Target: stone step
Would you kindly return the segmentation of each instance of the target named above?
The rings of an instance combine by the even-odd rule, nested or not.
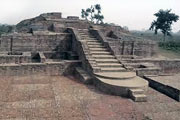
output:
[[[99,43],[99,41],[97,40],[88,40],[84,39],[79,41],[86,41],[87,43],[90,42],[97,43],[95,42]]]
[[[98,41],[99,40],[94,37],[86,37],[88,38],[83,38],[89,40],[94,40]]]
[[[92,35],[90,33],[86,32],[79,31],[79,34],[82,35]]]
[[[90,33],[87,31],[78,31],[79,35],[86,35]]]
[[[106,67],[108,68],[101,68],[101,71],[104,72],[123,72],[128,71],[126,69],[121,67],[122,68],[112,68]]]
[[[96,62],[94,58],[88,58],[88,61],[92,62]]]
[[[89,35],[81,35],[80,34],[81,38],[86,39],[96,39],[97,41],[97,38],[93,36]]]
[[[105,46],[101,45],[88,45],[89,48],[107,48]]]
[[[88,43],[91,43],[89,42],[94,43],[100,43],[100,41],[98,40],[84,40]]]
[[[145,93],[143,89],[137,88],[135,89],[129,89],[129,97],[136,102],[146,102],[147,100],[147,98],[145,94],[143,93]]]
[[[107,48],[89,48],[90,51],[107,51]]]
[[[81,31],[80,34],[82,36],[90,36],[88,35],[92,36],[92,35],[88,33],[84,33],[84,35]]]
[[[81,38],[87,39],[98,40],[96,37],[92,36],[83,36],[85,35],[81,36]]]
[[[97,63],[118,63],[120,62],[116,59],[95,59]]]
[[[88,31],[88,29],[78,29],[78,31]]]
[[[92,50],[92,49],[89,51],[94,52],[108,52],[108,50],[98,49],[100,50]]]
[[[82,39],[86,39],[95,40],[99,40],[95,37],[91,36],[88,36],[84,37],[86,36],[81,36]]]
[[[134,55],[118,55],[118,58],[123,59],[134,59]]]
[[[93,55],[111,55],[111,53],[107,51],[91,51],[89,52]]]
[[[136,73],[134,72],[102,72],[98,73],[94,73],[95,76],[107,79],[120,80],[124,80],[131,79],[136,77]]]
[[[100,67],[94,66],[91,67],[94,69],[100,69]]]
[[[143,94],[136,94],[132,96],[132,99],[136,102],[147,102],[147,96]]]
[[[88,46],[89,45],[94,45],[94,44],[91,43],[101,43],[102,46],[102,43],[98,40],[94,41],[90,40],[92,41],[87,41]],[[96,44],[96,45],[100,45],[101,44]]]
[[[114,68],[118,67],[122,67],[123,65],[119,63],[98,63],[97,65],[100,67],[116,67]]]
[[[118,95],[127,96],[125,97],[129,96],[129,89],[144,89],[142,90],[147,91],[148,87],[148,81],[147,81],[140,77],[136,76],[137,77],[134,77],[130,79],[124,80],[108,79],[100,77],[95,77],[100,81],[96,84],[98,84],[98,88],[103,91],[109,93],[110,91],[110,94]],[[136,101],[138,97],[134,96],[134,98]]]
[[[112,55],[111,55],[92,55],[93,58],[98,59],[112,59],[116,57]]]
[[[84,34],[82,33],[87,34],[89,33],[88,30],[78,30],[79,35],[80,34]]]
[[[104,45],[102,43],[98,42],[87,42],[88,45]]]
[[[129,92],[130,97],[131,96],[135,94],[144,94],[144,90],[140,89],[130,89]]]

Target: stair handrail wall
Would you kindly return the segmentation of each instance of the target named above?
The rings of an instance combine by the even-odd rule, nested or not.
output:
[[[88,60],[87,56],[85,52],[89,52],[87,45],[85,41],[81,41],[80,42],[81,38],[79,34],[77,29],[75,28],[67,28],[67,31],[72,34],[72,47],[73,51],[76,51],[78,55],[80,60],[82,61],[82,65],[83,69],[89,72],[90,73],[94,72],[93,71],[93,69],[91,65]]]

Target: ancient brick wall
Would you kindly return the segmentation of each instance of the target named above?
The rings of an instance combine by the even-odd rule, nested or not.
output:
[[[131,40],[119,40],[107,39],[112,49],[116,56],[117,55],[133,55],[146,57],[150,57],[155,55],[157,50],[157,45],[156,43],[152,41],[138,40],[133,41]]]
[[[17,64],[11,65],[13,64],[8,65],[4,65],[0,64],[0,76],[12,76],[29,75],[37,74],[40,75],[49,75],[53,76],[60,75],[72,74],[72,73],[74,69],[74,67],[79,65],[79,61],[61,61],[63,62],[53,63],[29,63]]]
[[[161,68],[161,72],[166,73],[179,73],[180,71],[180,59],[154,59],[150,58],[152,59],[131,59],[127,60],[126,58],[126,62],[131,63],[148,63],[146,62],[150,63],[154,63],[153,64],[160,67]]]
[[[95,36],[100,40],[108,44],[107,47],[110,48],[115,55],[133,55],[146,57],[150,57],[156,55],[157,49],[158,48],[156,42],[149,40],[145,40],[141,38],[137,38],[135,37],[122,32],[118,32],[121,33],[118,35],[121,35],[116,37],[118,38],[114,38],[106,37],[106,32],[102,32],[101,30],[94,30],[92,28],[91,33]]]
[[[58,34],[54,34],[40,35],[24,34],[26,35],[21,34],[13,35],[5,35],[0,38],[0,50],[1,52],[8,51],[20,51],[24,52],[29,51],[67,51],[71,49],[71,35],[67,33],[60,33]]]

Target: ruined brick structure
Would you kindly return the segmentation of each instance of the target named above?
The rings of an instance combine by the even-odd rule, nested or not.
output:
[[[84,20],[80,20],[79,17],[73,16],[69,16],[66,18],[62,18],[62,13],[46,13],[34,18],[25,20],[16,25],[16,28],[13,33],[0,36],[0,75],[17,75],[38,74],[47,75],[45,74],[54,75],[60,75],[75,74],[79,79],[85,83],[93,83],[101,90],[105,92],[110,92],[110,94],[114,94],[132,98],[136,101],[146,101],[145,91],[147,90],[148,82],[140,77],[146,75],[158,75],[169,71],[173,71],[171,65],[177,64],[175,71],[177,73],[180,69],[180,60],[165,62],[149,59],[157,54],[157,46],[156,42],[133,36],[130,33],[119,26],[103,25],[96,25]],[[147,60],[141,58],[149,58]],[[163,63],[169,63],[168,65]]]

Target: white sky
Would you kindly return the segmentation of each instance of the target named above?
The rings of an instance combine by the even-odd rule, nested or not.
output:
[[[129,29],[133,30],[137,30],[148,29],[150,25],[154,18],[153,14],[159,10],[160,9],[172,9],[174,13],[175,13],[180,16],[180,0],[0,0],[0,23],[15,24],[19,22],[24,19],[31,18],[37,16],[42,13],[51,12],[62,12],[64,18],[65,16],[71,15],[76,16],[80,16],[81,10],[82,8],[86,8],[98,3],[100,3],[102,7],[102,11],[105,17],[105,22],[118,24],[122,26],[128,26]],[[173,25],[173,31],[177,31],[180,30],[180,19],[178,22]]]

